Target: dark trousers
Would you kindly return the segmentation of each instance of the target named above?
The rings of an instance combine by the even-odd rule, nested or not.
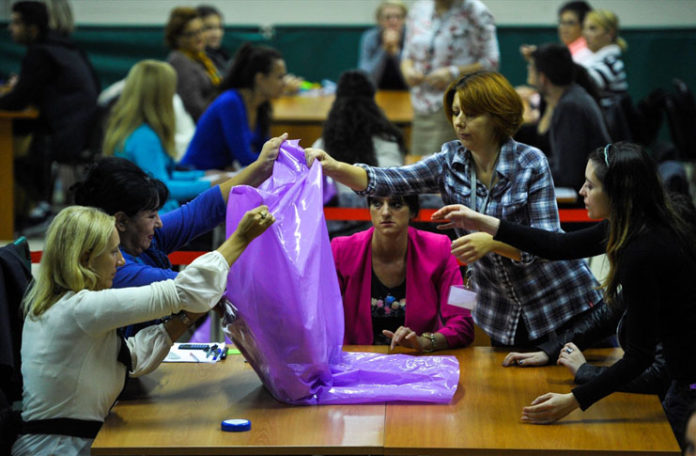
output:
[[[690,412],[696,403],[696,386],[689,386],[689,384],[673,381],[665,396],[662,405],[668,420],[672,428],[674,434],[682,450],[682,452],[685,448],[685,432]]]

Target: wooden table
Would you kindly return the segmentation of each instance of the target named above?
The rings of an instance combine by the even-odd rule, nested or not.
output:
[[[454,351],[460,362],[461,376],[459,388],[452,403],[447,405],[388,405],[385,429],[385,454],[472,455],[504,455],[527,456],[550,455],[679,455],[679,448],[656,396],[616,393],[595,404],[584,412],[577,410],[554,425],[537,425],[523,424],[520,420],[521,410],[535,398],[547,392],[567,393],[573,387],[572,378],[566,368],[558,366],[539,368],[502,368],[501,363],[508,351],[497,351],[489,347],[474,348]],[[618,358],[620,351],[613,349],[597,349],[586,351],[587,360],[612,361]]]
[[[13,119],[33,119],[38,117],[38,110],[31,108],[21,111],[8,111],[0,110],[0,240],[10,240],[14,239],[14,171],[13,167],[14,151],[12,128]]]
[[[486,347],[474,347],[439,353],[456,355],[460,361],[461,376],[459,388],[452,403],[446,405],[391,404],[330,406],[290,406],[276,402],[263,387],[252,369],[237,355],[217,364],[166,364],[142,379],[143,393],[133,399],[121,401],[113,408],[92,447],[92,455],[124,454],[339,454],[516,455],[678,455],[679,451],[657,397],[617,393],[597,403],[586,412],[575,412],[556,424],[543,426],[522,424],[519,420],[522,407],[546,391],[565,392],[571,389],[571,377],[565,368],[556,366],[522,369],[500,367],[505,352]],[[220,421],[229,418],[251,419],[252,427],[250,432],[230,433],[219,431]],[[598,360],[618,356],[618,349],[588,350],[588,358]],[[348,347],[360,351],[384,351],[383,347]]]
[[[271,136],[277,136],[287,131],[291,139],[301,139],[302,147],[310,147],[315,140],[321,137],[323,126],[335,97],[334,95],[294,95],[292,96],[285,96],[273,101],[273,117],[271,129]],[[413,117],[413,111],[410,100],[410,94],[406,91],[377,91],[375,98],[377,104],[384,110],[385,114],[390,121],[402,128],[407,147],[409,143],[411,124]]]
[[[172,455],[263,454],[379,454],[383,453],[385,404],[344,406],[291,406],[278,402],[265,390],[256,374],[240,355],[230,355],[225,361],[215,364],[164,364],[142,380],[144,393],[140,398],[120,401],[113,409],[92,446],[92,455],[117,454],[121,455],[160,454]],[[220,421],[231,418],[242,418],[251,420],[252,431],[236,433],[220,431]]]

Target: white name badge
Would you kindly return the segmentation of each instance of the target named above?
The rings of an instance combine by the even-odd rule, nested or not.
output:
[[[477,294],[472,290],[462,285],[455,285],[450,287],[450,290],[448,300],[449,305],[455,306],[472,310],[476,304],[477,300]]]

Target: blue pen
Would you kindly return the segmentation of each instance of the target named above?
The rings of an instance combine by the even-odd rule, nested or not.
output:
[[[216,361],[218,356],[221,354],[221,350],[216,348],[215,353],[213,357],[213,361]]]

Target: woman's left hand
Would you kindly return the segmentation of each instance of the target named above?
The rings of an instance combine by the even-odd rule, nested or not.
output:
[[[582,365],[586,363],[586,359],[579,348],[573,343],[569,341],[561,350],[557,362],[558,365],[562,365],[568,368],[574,377],[577,371]]]
[[[423,346],[416,332],[405,326],[401,326],[394,332],[383,330],[382,333],[391,339],[390,349],[394,349],[398,345],[414,349],[419,352],[423,352],[424,350]]]
[[[480,232],[476,232],[460,237],[452,242],[452,253],[461,263],[470,264],[480,259],[493,250],[494,244],[493,237],[489,234]]]
[[[547,424],[558,420],[564,417],[580,406],[572,393],[563,394],[551,393],[547,393],[538,397],[528,406],[523,408],[521,421],[534,424]]]

